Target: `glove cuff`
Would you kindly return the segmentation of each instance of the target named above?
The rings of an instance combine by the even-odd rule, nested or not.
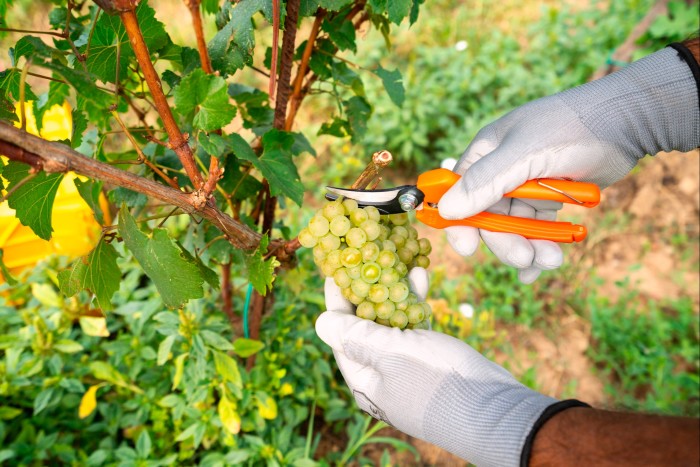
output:
[[[570,408],[579,407],[591,408],[590,404],[574,399],[570,399],[557,402],[551,405],[544,410],[533,426],[525,441],[522,451],[520,461],[520,467],[528,467],[535,438],[537,434],[544,424],[559,413]]]

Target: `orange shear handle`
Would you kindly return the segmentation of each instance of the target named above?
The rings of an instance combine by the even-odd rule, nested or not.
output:
[[[417,186],[425,195],[422,209],[415,212],[419,221],[435,228],[444,228],[450,226],[470,226],[496,232],[505,232],[518,234],[529,239],[542,239],[562,243],[578,242],[586,238],[587,232],[584,226],[563,222],[545,221],[483,212],[465,219],[449,220],[440,217],[436,205],[445,192],[462,177],[447,169],[436,169],[422,174],[418,177]],[[596,206],[600,199],[600,190],[596,184],[553,179],[539,179],[529,181],[503,196],[510,197],[550,200],[590,207]]]

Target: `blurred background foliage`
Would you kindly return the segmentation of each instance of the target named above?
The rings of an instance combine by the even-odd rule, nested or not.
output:
[[[102,321],[81,321],[80,299],[65,299],[57,293],[57,272],[67,266],[65,259],[53,258],[18,276],[19,286],[0,285],[0,464],[13,465],[291,465],[426,465],[456,460],[372,421],[357,409],[329,351],[316,336],[312,324],[323,308],[322,283],[307,251],[299,251],[299,267],[280,274],[273,313],[265,318],[259,343],[230,340],[228,323],[211,292],[178,312],[166,311],[153,285],[132,260],[121,259],[127,272],[115,297],[115,310]],[[354,142],[334,143],[324,136],[311,138],[319,159],[304,158],[301,172],[307,190],[305,207],[287,206],[289,229],[297,232],[320,202],[319,185],[348,183],[363,168],[367,155],[380,148],[392,150],[400,165],[386,174],[389,180],[409,179],[449,157],[458,157],[479,128],[520,104],[585,82],[609,57],[651,6],[651,0],[612,0],[604,2],[524,2],[485,0],[469,2],[443,1],[425,2],[417,25],[399,28],[387,38],[373,31],[361,42],[357,53],[344,56],[352,69],[398,68],[404,76],[405,99],[400,109],[381,88],[381,80],[365,79],[366,95],[374,110],[363,137]],[[697,297],[670,296],[656,301],[635,281],[623,280],[613,284],[582,260],[601,241],[627,227],[619,213],[601,210],[601,217],[589,218],[599,236],[566,252],[572,259],[561,272],[545,274],[533,287],[519,284],[514,271],[500,264],[484,249],[467,261],[449,256],[445,242],[434,240],[431,295],[436,329],[456,335],[508,368],[526,384],[557,397],[577,396],[601,406],[698,416],[700,340]],[[687,34],[678,32],[692,24],[697,5],[672,2],[671,15],[660,17],[644,36],[637,58]],[[683,259],[678,264],[688,289],[698,289],[697,218],[692,230],[675,227],[663,232]],[[337,104],[320,85],[313,100],[314,112],[301,117],[300,125],[307,135],[318,130]],[[10,15],[19,24],[44,24],[37,1],[17,0]],[[552,371],[550,358],[567,365],[566,355],[548,353],[554,341],[571,347],[580,342],[577,370]],[[240,314],[246,281],[234,278],[234,309]],[[168,2],[159,2],[158,14],[168,24],[177,23],[177,7],[168,15]],[[172,220],[166,226],[185,236],[188,225]],[[246,367],[246,356],[257,353],[255,365]],[[223,427],[239,425],[241,432],[235,436]],[[636,259],[618,266],[633,270]],[[384,50],[384,40],[394,43],[390,53]]]

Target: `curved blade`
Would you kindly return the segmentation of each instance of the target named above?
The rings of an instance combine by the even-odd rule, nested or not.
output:
[[[422,203],[424,196],[422,192],[413,185],[406,185],[395,188],[378,190],[356,190],[333,187],[326,187],[327,192],[326,199],[333,200],[343,197],[355,200],[360,207],[373,206],[377,208],[382,214],[396,214],[406,212],[402,208],[399,199],[403,194],[411,194],[416,200],[416,205]]]

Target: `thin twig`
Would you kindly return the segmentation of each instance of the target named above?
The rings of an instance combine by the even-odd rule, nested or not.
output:
[[[278,58],[278,49],[281,7],[280,9],[280,0],[272,0],[273,27],[272,28],[273,35],[272,42],[272,50],[270,72],[269,87],[268,92],[271,100],[275,100],[275,93],[277,76]]]
[[[129,38],[140,68],[143,74],[164,126],[169,136],[172,150],[176,153],[195,189],[199,189],[203,184],[203,179],[196,166],[191,148],[177,125],[166,97],[163,92],[160,79],[150,59],[150,55],[138,22],[134,8],[126,11],[120,11],[119,15]]]
[[[381,170],[392,162],[393,158],[390,152],[385,150],[382,150],[374,153],[371,161],[356,180],[351,186],[350,189],[359,190],[365,189],[379,174]]]
[[[191,14],[200,60],[203,71],[208,74],[212,74],[214,73],[208,51],[203,29],[201,13],[200,8],[201,0],[184,0]]]
[[[116,120],[137,152],[138,159],[152,170],[174,189],[180,189],[179,185],[172,179],[159,169],[156,165],[152,163],[144,153],[131,133],[119,116],[116,110],[112,110],[112,115]]]
[[[13,32],[29,34],[38,34],[49,35],[57,37],[62,38],[64,37],[62,33],[53,31],[31,30],[11,28],[0,28],[0,32]]]

